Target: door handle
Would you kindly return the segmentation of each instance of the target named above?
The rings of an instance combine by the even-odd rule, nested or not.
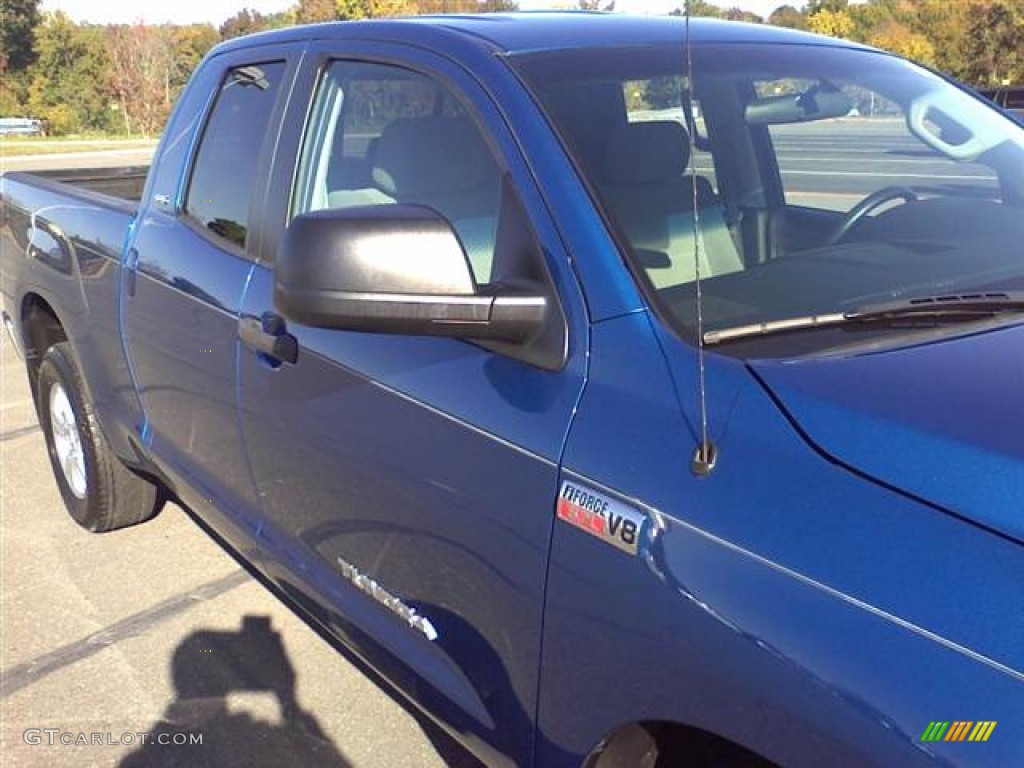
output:
[[[139,254],[136,249],[133,247],[128,250],[124,263],[125,275],[125,291],[128,297],[134,297],[136,292],[137,275]]]
[[[239,318],[238,335],[242,343],[278,364],[285,362],[293,365],[297,363],[298,353],[298,340],[286,330],[286,324],[283,318],[272,312],[266,312],[260,318],[250,317]]]

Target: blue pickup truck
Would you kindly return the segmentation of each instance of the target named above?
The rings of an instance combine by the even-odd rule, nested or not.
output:
[[[106,531],[149,519],[164,496],[179,499],[306,619],[347,647],[488,765],[621,767],[770,765],[1011,766],[1024,761],[1024,395],[1024,130],[978,96],[897,56],[793,31],[712,21],[581,14],[517,14],[319,25],[277,31],[222,43],[199,66],[172,115],[143,186],[124,175],[120,196],[27,173],[7,173],[2,184],[3,318],[24,356],[55,475],[71,517],[89,530]]]

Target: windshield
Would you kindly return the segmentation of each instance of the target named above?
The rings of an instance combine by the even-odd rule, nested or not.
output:
[[[693,44],[693,88],[686,77],[683,43],[678,46],[545,52],[512,57],[513,64],[538,98],[571,153],[639,277],[660,310],[685,335],[694,336],[697,263],[700,270],[705,330],[714,331],[818,315],[861,311],[862,307],[939,295],[1024,290],[1024,130],[991,106],[923,69],[891,55],[831,46],[748,44]],[[752,343],[775,346],[781,354],[797,334],[822,347],[850,341],[850,329],[811,326]],[[893,335],[906,330],[861,324],[856,334]]]

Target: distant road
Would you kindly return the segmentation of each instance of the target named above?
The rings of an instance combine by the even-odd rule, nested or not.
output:
[[[905,186],[954,192],[989,191],[994,195],[999,193],[998,180],[991,169],[974,163],[956,163],[928,147],[911,135],[902,121],[866,118],[774,127],[771,132],[789,202],[844,210],[866,195],[884,186]]]
[[[998,180],[991,169],[975,163],[956,163],[928,147],[911,135],[902,120],[870,118],[846,118],[838,120],[770,127],[770,131],[782,176],[788,203],[846,211],[868,194],[886,186],[908,186],[918,191],[929,190],[936,193],[999,194]],[[706,155],[696,157],[697,173],[709,176],[713,173]]]
[[[79,168],[101,168],[136,165],[149,165],[156,145],[147,146],[118,149],[94,150],[78,152],[65,152],[30,155],[7,156],[0,145],[0,171],[43,170],[59,170]]]
[[[970,163],[955,163],[927,147],[910,134],[901,120],[882,118],[846,118],[838,120],[772,127],[771,132],[789,202],[845,211],[866,195],[884,186],[906,186],[947,191],[989,191],[998,195],[998,183],[990,168]],[[115,149],[6,157],[0,144],[0,170],[30,170],[110,167],[150,164],[155,144],[149,146]],[[698,173],[712,175],[706,159],[697,158]]]

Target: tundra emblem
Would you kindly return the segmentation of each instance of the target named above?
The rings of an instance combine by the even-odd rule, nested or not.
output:
[[[429,640],[433,641],[437,639],[438,635],[437,631],[429,620],[399,598],[389,592],[373,579],[359,571],[357,567],[339,557],[337,561],[342,575],[357,588],[373,598],[397,616],[411,628],[421,633]]]

